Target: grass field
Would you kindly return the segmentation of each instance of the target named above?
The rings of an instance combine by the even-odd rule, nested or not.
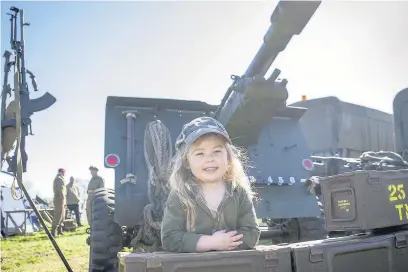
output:
[[[54,247],[45,232],[43,231],[32,235],[11,237],[1,241],[1,271],[14,272],[63,272],[67,271],[63,263]],[[82,227],[73,232],[64,232],[64,236],[60,236],[55,239],[57,243],[68,262],[74,272],[88,271],[89,246],[86,243],[87,234],[85,233],[86,227]]]
[[[23,236],[21,235],[1,240],[1,262],[0,271],[13,272],[63,272],[67,271],[63,263],[54,247],[45,232],[41,231],[31,235]],[[84,272],[88,271],[89,253],[89,246],[85,243],[88,236],[85,231],[88,226],[79,228],[74,232],[65,232],[63,236],[60,236],[55,239],[57,243],[68,262],[74,272]],[[268,245],[271,241],[260,241],[259,245]],[[130,251],[126,249],[125,251]]]

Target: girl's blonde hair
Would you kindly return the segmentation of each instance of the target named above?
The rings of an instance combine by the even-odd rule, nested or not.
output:
[[[188,166],[188,162],[187,158],[188,152],[188,147],[178,151],[174,158],[172,172],[170,176],[170,189],[176,192],[187,214],[187,220],[186,227],[188,231],[195,231],[195,219],[196,217],[194,191],[199,185],[195,183],[193,175]],[[243,151],[226,141],[225,142],[225,146],[228,155],[229,167],[224,176],[224,180],[232,182],[232,188],[240,187],[246,191],[250,198],[252,198],[254,194],[251,188],[248,177],[247,177],[244,166],[247,161]],[[207,134],[199,138],[201,140],[210,134]]]

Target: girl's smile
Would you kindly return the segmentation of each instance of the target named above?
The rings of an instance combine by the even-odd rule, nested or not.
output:
[[[227,151],[225,147],[225,139],[217,135],[209,134],[204,136],[191,145],[187,158],[190,169],[195,177],[202,182],[206,183],[207,182],[217,182],[222,180],[224,175],[228,168],[228,156]]]

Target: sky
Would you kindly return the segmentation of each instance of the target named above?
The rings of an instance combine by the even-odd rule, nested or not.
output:
[[[244,73],[255,55],[270,24],[269,19],[277,1],[253,2],[216,1],[210,2],[139,2],[135,1],[117,2],[63,2],[43,1],[15,2],[1,1],[1,50],[10,49],[9,38],[10,33],[9,16],[5,16],[11,5],[25,10],[25,20],[32,24],[25,28],[26,65],[36,76],[39,93],[30,92],[33,99],[48,91],[57,98],[57,102],[47,110],[34,114],[32,120],[34,135],[27,138],[28,170],[23,179],[31,183],[32,191],[46,197],[52,196],[52,184],[58,168],[66,168],[66,175],[86,179],[90,178],[88,167],[92,164],[98,166],[107,186],[113,188],[113,171],[103,167],[105,106],[107,95],[123,96],[188,99],[204,101],[211,104],[219,104],[225,92],[231,83],[230,75]],[[344,101],[359,104],[392,113],[392,102],[397,92],[408,86],[406,67],[408,60],[407,38],[408,28],[408,2],[324,1],[299,37],[295,36],[285,50],[277,57],[268,74],[275,68],[282,70],[281,77],[288,79],[289,103],[299,101],[302,95],[312,98],[335,96]]]

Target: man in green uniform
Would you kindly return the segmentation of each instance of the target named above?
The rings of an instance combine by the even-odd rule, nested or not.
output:
[[[54,205],[54,216],[53,218],[51,234],[55,237],[55,232],[57,229],[58,235],[63,235],[62,226],[63,220],[65,215],[66,195],[66,187],[64,179],[65,171],[64,169],[60,168],[58,171],[57,175],[54,180],[53,185],[54,197],[53,201]]]
[[[91,223],[92,203],[92,199],[94,191],[105,186],[104,179],[98,175],[98,168],[94,166],[90,166],[89,169],[91,172],[92,177],[88,185],[87,192],[88,193],[87,200],[87,206],[86,208],[88,223],[91,227]]]

